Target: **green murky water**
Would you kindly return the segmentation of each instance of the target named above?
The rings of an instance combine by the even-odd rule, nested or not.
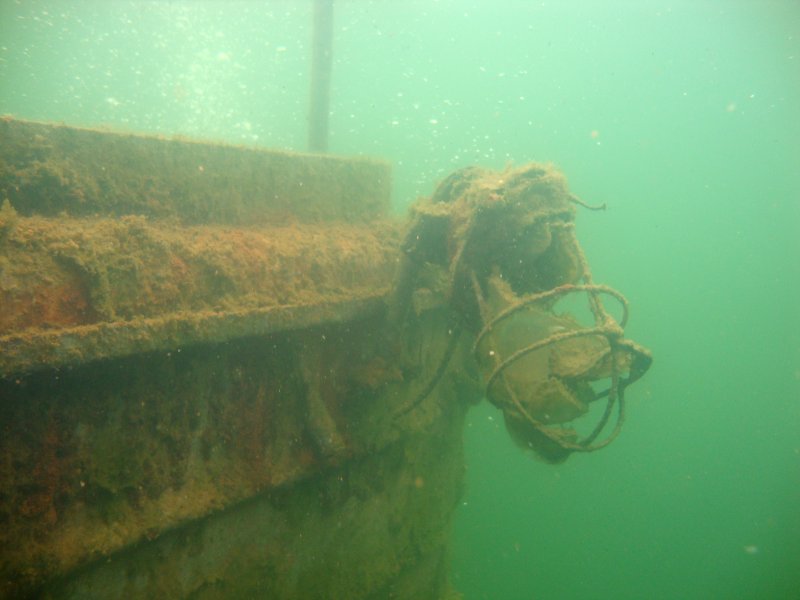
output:
[[[485,404],[472,411],[467,430],[468,488],[456,521],[452,579],[467,600],[550,598],[796,598],[800,587],[800,146],[800,4],[794,1],[423,1],[337,0],[330,147],[336,153],[379,155],[395,166],[395,204],[399,212],[450,172],[470,164],[499,168],[510,162],[552,161],[565,171],[576,194],[592,203],[608,202],[606,213],[580,212],[577,231],[598,280],[624,291],[634,308],[627,334],[654,350],[655,366],[628,394],[630,410],[623,436],[606,450],[552,468],[513,447],[495,410]],[[49,2],[1,0],[0,5],[0,112],[21,117],[302,150],[305,146],[310,28],[310,2]]]

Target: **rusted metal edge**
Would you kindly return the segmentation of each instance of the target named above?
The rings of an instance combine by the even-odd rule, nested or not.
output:
[[[217,312],[208,311],[180,313],[158,317],[89,325],[50,331],[38,329],[0,336],[0,377],[7,377],[47,368],[62,368],[99,360],[157,351],[178,351],[183,347],[203,343],[218,343],[245,337],[264,335],[332,323],[339,323],[372,314],[383,307],[386,290],[378,294],[309,305],[285,305],[235,311]]]

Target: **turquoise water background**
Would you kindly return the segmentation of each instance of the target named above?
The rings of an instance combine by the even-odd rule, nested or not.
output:
[[[453,170],[473,164],[497,168],[533,160],[553,162],[568,175],[572,191],[590,203],[609,203],[607,212],[578,212],[578,233],[597,280],[623,291],[633,306],[628,335],[653,350],[656,362],[648,375],[628,391],[629,413],[622,435],[608,449],[549,467],[513,446],[496,411],[485,403],[470,412],[466,434],[468,488],[455,523],[452,580],[466,599],[800,598],[800,4],[796,0],[556,1],[395,1],[337,0],[330,146],[333,153],[381,155],[394,163],[394,204],[399,213]],[[20,117],[301,150],[305,148],[311,5],[308,1],[246,2],[0,1],[0,112]]]

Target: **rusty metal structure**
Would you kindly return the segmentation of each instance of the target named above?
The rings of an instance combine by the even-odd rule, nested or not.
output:
[[[619,292],[595,284],[572,227],[580,201],[568,192],[565,178],[551,167],[535,164],[496,172],[475,168],[456,172],[413,208],[408,220],[393,218],[389,212],[390,167],[381,161],[292,154],[3,119],[0,124],[0,597],[97,598],[126,597],[457,598],[447,583],[449,529],[463,480],[462,425],[468,407],[486,397],[503,411],[510,435],[552,463],[602,446],[618,434],[624,415],[624,390],[650,367],[650,354],[622,334],[628,305]],[[585,435],[571,426],[597,401],[605,406]],[[559,302],[578,294],[585,296],[588,322]],[[618,319],[603,305],[607,297],[623,305]]]

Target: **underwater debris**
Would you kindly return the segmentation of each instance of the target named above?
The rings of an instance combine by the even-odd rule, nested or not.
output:
[[[620,292],[593,282],[588,263],[574,233],[575,205],[601,211],[605,206],[592,207],[568,192],[564,176],[546,165],[531,164],[497,173],[472,166],[455,173],[442,182],[432,197],[414,206],[414,222],[403,246],[407,260],[401,281],[416,281],[434,265],[447,277],[440,290],[461,326],[475,335],[474,350],[484,378],[486,398],[502,410],[511,438],[552,462],[560,462],[573,452],[590,452],[608,445],[619,433],[624,417],[624,391],[647,371],[652,361],[649,351],[622,336],[629,305]],[[572,317],[555,314],[554,307],[563,296],[585,294],[594,324],[585,327]],[[605,397],[607,406],[595,427],[582,439],[566,424],[588,412],[590,403]],[[618,323],[604,307],[603,296],[621,303],[623,316]],[[604,440],[596,442],[616,409],[616,425]],[[595,392],[592,382],[609,379],[609,388]],[[395,293],[398,300],[415,295],[407,290]]]
[[[88,589],[116,598],[115,584],[133,596],[187,597],[201,590],[225,590],[228,596],[313,597],[321,588],[340,598],[446,596],[448,529],[464,485],[462,434],[466,410],[485,396],[502,411],[511,437],[553,463],[607,445],[618,433],[624,417],[624,391],[650,367],[650,353],[623,336],[628,303],[620,293],[594,282],[573,230],[576,207],[586,205],[568,192],[564,177],[551,167],[533,164],[498,172],[473,167],[455,173],[412,209],[409,223],[389,217],[389,166],[376,161],[286,154],[8,120],[0,125],[0,271],[0,454],[6,458],[0,465],[0,596],[80,597]],[[574,426],[604,401],[606,406],[593,428],[581,437]],[[587,316],[562,312],[560,302],[585,297]],[[606,311],[607,301],[620,303],[621,310]]]

